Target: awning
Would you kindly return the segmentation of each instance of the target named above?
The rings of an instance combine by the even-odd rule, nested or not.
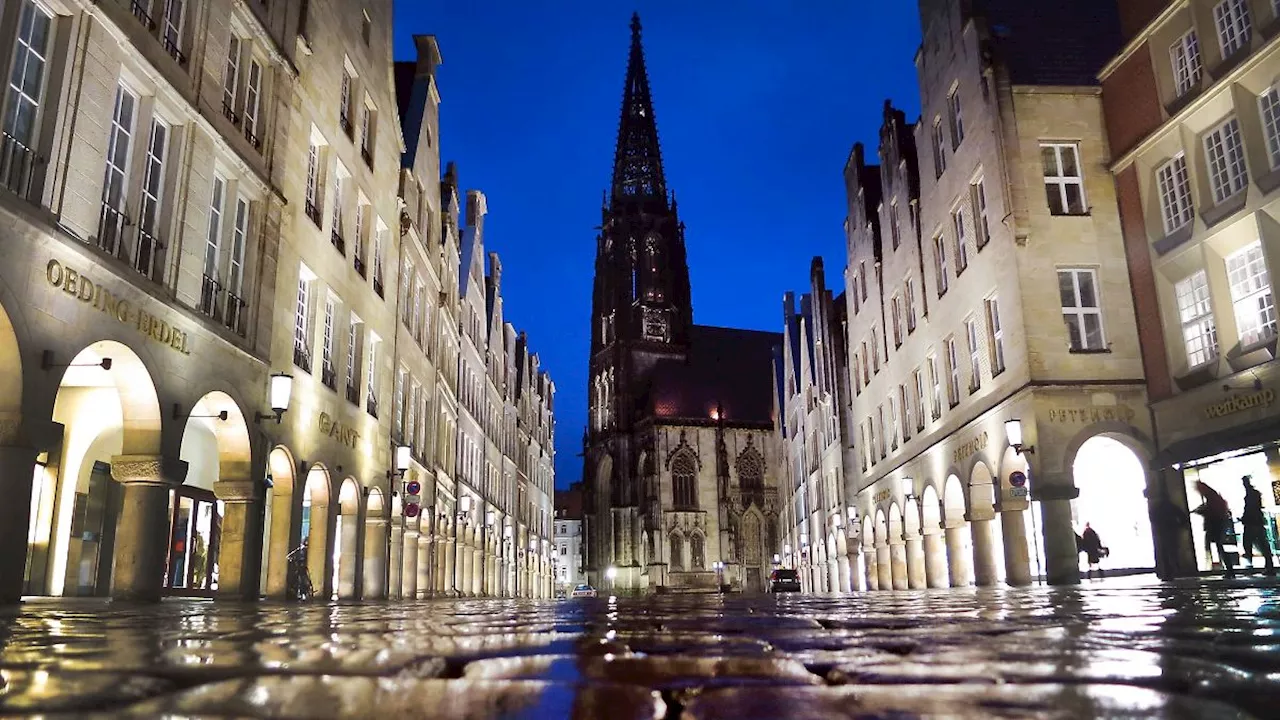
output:
[[[1184,463],[1232,451],[1280,441],[1280,413],[1271,417],[1234,427],[1200,435],[1173,443],[1159,451],[1151,463],[1152,468],[1157,470],[1170,467],[1176,463]]]

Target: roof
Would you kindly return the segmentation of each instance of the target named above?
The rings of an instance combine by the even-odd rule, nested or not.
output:
[[[1008,68],[1011,82],[1016,85],[1096,85],[1098,72],[1123,46],[1116,0],[1075,0],[1071,2],[1029,2],[1025,0],[979,0],[974,3],[976,12],[986,17],[1000,59]]]
[[[690,330],[690,345],[685,359],[658,359],[651,374],[645,409],[657,418],[711,420],[718,407],[722,420],[732,423],[772,425],[773,419],[773,370],[774,348],[783,342],[782,334],[773,332],[695,325]]]
[[[583,485],[580,481],[571,484],[568,490],[561,490],[557,489],[554,495],[554,505],[556,512],[556,519],[573,520],[581,520],[583,516]]]

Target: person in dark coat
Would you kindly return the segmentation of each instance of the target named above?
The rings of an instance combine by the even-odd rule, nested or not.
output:
[[[1251,561],[1253,548],[1257,548],[1265,560],[1265,572],[1269,575],[1275,575],[1275,570],[1267,536],[1260,492],[1251,485],[1251,475],[1245,475],[1242,479],[1245,490],[1244,512],[1240,519],[1243,526],[1243,553],[1245,558]]]
[[[1099,536],[1089,523],[1086,523],[1084,531],[1080,536],[1079,547],[1086,555],[1089,567],[1087,577],[1091,580],[1096,567],[1100,579],[1105,576],[1099,565],[1101,559],[1109,554],[1109,550],[1102,544]]]
[[[1234,577],[1234,556],[1226,551],[1224,545],[1225,537],[1231,521],[1230,507],[1222,496],[1204,482],[1198,480],[1195,487],[1205,501],[1191,512],[1202,515],[1204,519],[1204,526],[1206,549],[1217,544],[1219,556],[1226,578]]]

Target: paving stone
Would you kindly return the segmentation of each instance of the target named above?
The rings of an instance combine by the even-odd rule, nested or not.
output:
[[[513,678],[624,683],[663,689],[674,689],[763,684],[772,685],[820,684],[820,679],[795,660],[778,658],[721,658],[678,656],[608,656],[599,657],[553,656],[533,656],[522,658],[497,658],[470,663],[465,669],[465,677],[479,679],[509,679]]]
[[[153,677],[124,675],[116,673],[52,673],[42,670],[7,670],[0,670],[0,713],[50,713],[89,710],[106,706],[119,705],[158,695],[173,689],[172,683]]]

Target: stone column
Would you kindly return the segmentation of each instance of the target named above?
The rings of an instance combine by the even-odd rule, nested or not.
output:
[[[1026,586],[1031,584],[1030,556],[1025,522],[1022,510],[1008,510],[1002,512],[1002,532],[1005,558],[1006,583],[1011,586]]]
[[[403,565],[403,541],[404,530],[401,524],[404,520],[396,520],[391,525],[389,568],[389,590],[388,595],[390,599],[398,600],[403,599],[402,581]]]
[[[892,587],[896,590],[903,590],[908,589],[906,548],[902,540],[895,538],[896,542],[891,541],[889,545]]]
[[[906,568],[908,587],[912,589],[921,589],[927,587],[922,535],[916,533],[909,533],[905,539]]]
[[[341,531],[337,539],[340,543],[338,558],[338,585],[337,592],[339,599],[357,599],[357,590],[356,581],[360,574],[360,566],[361,554],[359,548],[359,539],[360,531],[358,514],[354,513],[340,513],[337,517],[341,518]]]
[[[418,560],[420,531],[410,528],[403,532],[403,560],[402,583],[402,597],[407,600],[412,600],[417,597],[418,585]]]
[[[416,599],[425,599],[431,596],[430,575],[431,545],[432,538],[428,532],[421,532],[418,539],[418,545],[417,566],[415,570],[417,574]]]
[[[448,554],[447,541],[444,535],[437,534],[434,539],[433,549],[434,555],[434,570],[433,587],[435,596],[444,596],[448,588],[449,579],[446,569],[446,565]]]
[[[1072,485],[1069,475],[1043,476],[1035,482],[1032,489],[1033,497],[1041,502],[1041,509],[1047,582],[1054,585],[1073,585],[1080,583],[1079,554],[1075,541],[1076,535],[1071,519],[1070,501],[1078,496],[1078,490]]]
[[[962,524],[954,527],[946,527],[945,532],[946,549],[948,561],[948,574],[951,587],[964,587],[970,585],[969,554],[968,549],[964,547],[963,535],[965,528]]]
[[[116,529],[112,586],[112,599],[154,602],[160,599],[168,545],[170,492],[174,484],[162,478],[162,457],[157,455],[122,455],[111,458],[112,477],[123,486],[123,502]]]
[[[974,577],[974,581],[977,586],[990,586],[995,584],[997,579],[994,541],[991,528],[992,520],[983,520],[973,519],[971,523]]]
[[[286,599],[288,592],[289,562],[288,553],[300,545],[300,541],[295,535],[294,514],[302,509],[295,506],[293,492],[284,493],[281,485],[277,485],[272,492],[272,504],[270,542],[272,546],[268,552],[267,575],[267,596],[272,599]],[[300,531],[300,524],[295,528]]]
[[[872,548],[865,548],[870,551],[863,554],[865,565],[865,582],[868,590],[874,591],[879,589],[878,552]]]
[[[238,600],[256,599],[259,594],[259,585],[256,577],[248,577],[256,557],[260,559],[262,539],[261,522],[253,522],[253,514],[261,512],[254,481],[217,480],[214,484],[214,496],[225,504],[219,536],[218,561],[219,574],[217,595],[219,599]]]
[[[328,601],[333,593],[331,567],[332,545],[330,541],[332,523],[328,504],[316,504],[314,497],[310,509],[310,523],[307,554],[307,567],[315,598]]]
[[[37,449],[14,444],[0,445],[0,489],[4,499],[0,503],[0,605],[17,604],[23,592],[32,493]],[[0,421],[0,435],[17,436],[17,421]],[[3,438],[10,443],[17,438]]]
[[[888,590],[894,588],[893,579],[891,554],[888,542],[880,542],[876,548],[876,560],[878,588],[882,590]]]
[[[387,544],[387,519],[383,517],[365,517],[365,555],[363,571],[363,588],[362,597],[366,599],[382,599],[386,598]]]
[[[456,557],[456,539],[452,538],[448,538],[445,544],[443,556],[444,560],[445,571],[443,576],[445,585],[444,592],[450,596],[457,596],[458,583]]]
[[[841,556],[838,560],[838,575],[839,585],[837,589],[838,592],[852,592],[851,582],[850,561],[847,554]]]
[[[941,533],[936,532],[923,535],[923,548],[926,582],[928,588],[946,588],[950,586],[948,574],[948,567],[945,547]]]

